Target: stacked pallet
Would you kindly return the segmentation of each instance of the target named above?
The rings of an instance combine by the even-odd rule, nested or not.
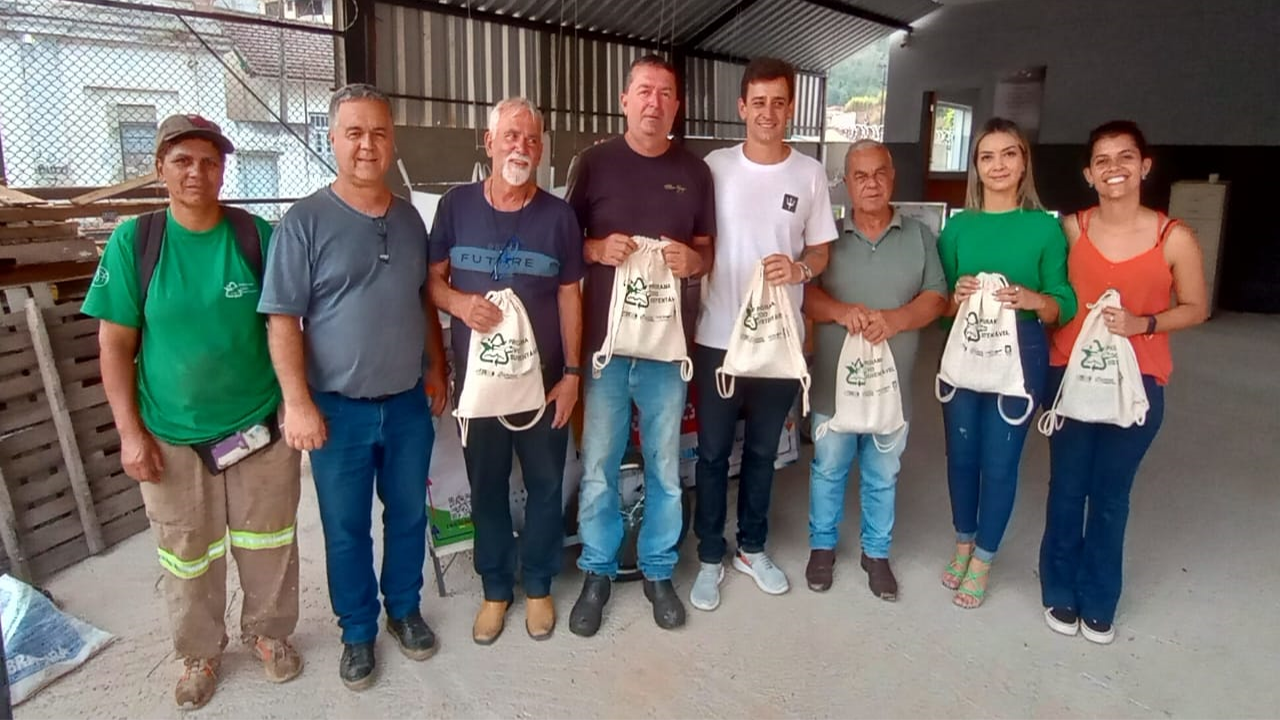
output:
[[[138,485],[121,471],[120,445],[101,384],[96,336],[98,322],[79,313],[80,298],[64,296],[55,303],[47,285],[6,290],[0,308],[0,536],[4,550],[3,568],[29,581],[40,580],[148,527]]]
[[[166,204],[163,199],[123,200],[111,199],[114,195],[144,187],[154,182],[154,173],[113,186],[96,190],[62,201],[47,200],[0,185],[0,286],[45,282],[92,275],[100,250],[94,236],[100,239],[122,218],[161,208]]]

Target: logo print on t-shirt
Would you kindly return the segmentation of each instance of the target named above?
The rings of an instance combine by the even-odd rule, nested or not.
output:
[[[624,304],[640,308],[645,308],[649,307],[648,287],[644,279],[637,277],[627,284],[625,292]]]
[[[258,290],[255,283],[251,282],[241,282],[229,281],[224,287],[224,294],[227,299],[238,299],[254,293]]]
[[[106,268],[100,265],[95,272],[92,282],[92,287],[102,287],[107,285],[110,277],[109,272]]]
[[[664,189],[670,191],[676,192],[677,194],[681,194],[686,192],[687,188],[680,184],[676,184],[668,183],[664,185]]]
[[[798,197],[790,194],[784,194],[783,198],[782,207],[783,210],[794,214],[797,210],[798,204]]]
[[[482,350],[479,357],[482,362],[487,362],[496,365],[507,365],[510,361],[510,356],[513,349],[512,345],[508,343],[500,332],[490,337],[481,339]]]

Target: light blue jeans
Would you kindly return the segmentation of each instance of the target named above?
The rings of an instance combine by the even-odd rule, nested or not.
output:
[[[638,410],[645,483],[644,516],[637,543],[638,566],[646,579],[654,581],[671,579],[677,560],[677,544],[683,520],[679,466],[680,432],[686,401],[686,383],[681,379],[679,364],[616,356],[602,371],[600,378],[589,378],[585,387],[582,459],[584,468],[579,501],[579,529],[583,548],[577,564],[585,572],[613,577],[617,576],[619,550],[625,532],[620,507],[619,479],[621,463],[630,438],[633,401]]]
[[[821,439],[815,441],[814,459],[811,464],[809,529],[811,549],[834,549],[838,544],[839,526],[843,517],[846,486],[853,463],[859,460],[861,481],[861,543],[863,552],[870,558],[888,558],[895,516],[896,483],[901,464],[900,459],[907,442],[909,424],[893,435],[879,436],[829,432]],[[814,429],[831,418],[815,412],[811,419]],[[886,452],[877,448],[876,439],[882,447],[893,446]]]

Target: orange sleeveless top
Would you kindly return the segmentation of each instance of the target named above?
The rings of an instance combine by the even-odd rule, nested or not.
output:
[[[1123,307],[1136,316],[1156,315],[1172,306],[1173,275],[1163,253],[1163,245],[1171,230],[1178,222],[1160,214],[1160,232],[1154,247],[1143,253],[1120,262],[1111,262],[1093,244],[1088,235],[1088,221],[1094,209],[1076,213],[1081,233],[1068,256],[1068,270],[1070,282],[1078,297],[1081,307],[1073,320],[1052,334],[1049,362],[1055,366],[1065,366],[1088,313],[1086,303],[1094,302],[1109,288],[1118,289]],[[1167,333],[1158,332],[1150,336],[1139,334],[1130,337],[1141,373],[1152,376],[1162,385],[1166,384],[1172,371],[1172,357]]]

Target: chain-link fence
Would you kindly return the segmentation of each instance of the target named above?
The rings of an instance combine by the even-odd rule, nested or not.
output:
[[[218,123],[238,148],[225,165],[223,199],[255,202],[247,208],[277,220],[290,200],[302,197],[332,180],[333,155],[328,138],[327,104],[337,78],[331,0],[215,0],[162,0],[146,6],[112,0],[4,0],[0,6],[0,168],[9,186],[17,188],[75,188],[107,186],[152,172],[157,125],[166,115],[194,112]]]

